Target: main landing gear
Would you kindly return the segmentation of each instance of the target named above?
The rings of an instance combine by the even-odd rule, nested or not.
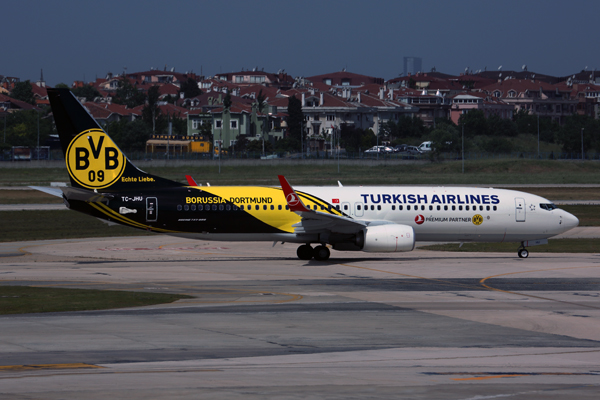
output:
[[[324,245],[320,245],[314,248],[312,248],[309,244],[305,244],[298,247],[297,251],[297,255],[299,259],[304,260],[310,260],[313,258],[319,261],[324,261],[330,258],[330,250]]]
[[[521,244],[521,245],[518,250],[518,254],[517,252],[519,258],[527,258],[529,254],[528,250],[525,247],[522,241]]]

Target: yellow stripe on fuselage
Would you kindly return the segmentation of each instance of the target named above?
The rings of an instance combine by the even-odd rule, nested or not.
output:
[[[239,207],[244,206],[244,211],[261,221],[273,227],[285,232],[293,233],[294,229],[292,225],[300,222],[301,218],[297,214],[286,209],[287,203],[283,192],[281,188],[262,187],[243,187],[245,186],[217,187],[212,186],[210,187],[190,187],[193,189],[197,189],[203,192],[211,194]],[[343,215],[333,207],[330,212],[327,203],[307,193],[298,192],[304,204],[312,210],[316,205],[318,211],[329,213],[336,215]]]

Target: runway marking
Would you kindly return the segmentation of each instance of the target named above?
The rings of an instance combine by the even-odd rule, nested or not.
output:
[[[101,369],[106,368],[99,366],[90,364],[82,363],[71,363],[69,364],[48,364],[26,365],[18,365],[0,366],[0,371],[19,371],[42,370],[47,370],[70,369]]]
[[[525,376],[526,375],[514,374],[512,375],[505,375],[485,376],[481,377],[461,378],[452,378],[452,380],[456,381],[460,381],[481,380],[496,379],[500,378],[517,377]]]
[[[500,292],[544,300],[585,307],[593,309],[600,309],[600,307],[589,305],[570,302],[562,300],[558,300],[540,296],[516,292],[495,288],[485,284],[486,280],[503,276],[517,274],[521,274],[533,272],[555,271],[558,270],[582,269],[587,268],[596,268],[600,267],[600,266],[584,266],[580,267],[567,267],[546,269],[532,270],[512,272],[495,275],[484,278],[479,281],[482,286],[490,290]]]
[[[451,283],[445,280],[423,277],[395,272],[382,270],[366,267],[357,266],[348,264],[329,262],[333,265],[339,265],[354,268],[390,274],[426,280],[454,286],[458,286],[466,288],[473,288],[480,289],[484,288],[488,290],[512,294],[525,297],[534,298],[547,301],[550,301],[596,309],[600,309],[600,307],[554,299],[528,294],[510,291],[494,288],[483,283],[488,279],[506,275],[517,274],[521,274],[531,272],[535,272],[570,269],[593,268],[598,268],[599,266],[569,267],[522,271],[500,274],[483,278],[479,282],[482,286],[476,286],[464,284]]]

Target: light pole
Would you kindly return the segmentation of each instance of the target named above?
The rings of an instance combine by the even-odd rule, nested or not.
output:
[[[40,160],[40,112],[38,109],[38,141],[37,154],[37,158],[39,162]],[[583,143],[581,146],[582,150],[583,148]],[[580,137],[583,137],[583,133],[582,136]]]
[[[584,128],[581,128],[581,146],[582,162],[584,159],[584,145],[583,138]]]
[[[538,145],[538,160],[540,157],[540,133],[539,116],[539,111],[537,114],[537,121]]]
[[[462,172],[464,175],[464,123],[462,126],[462,151],[461,149],[462,155],[461,157],[462,161]]]

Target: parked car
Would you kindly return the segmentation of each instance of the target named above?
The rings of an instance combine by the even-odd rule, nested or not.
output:
[[[405,152],[408,145],[406,144],[402,144],[394,147],[393,149],[395,153]]]
[[[384,146],[373,146],[373,147],[369,149],[364,152],[366,154],[389,153],[393,153],[394,151],[390,147]]]
[[[415,146],[407,146],[407,148],[405,152],[403,153],[411,155],[417,155],[422,154],[422,150],[421,152],[420,149]]]
[[[431,141],[425,141],[418,146],[418,148],[420,152],[428,152],[432,150],[432,146],[431,148],[433,142]]]

